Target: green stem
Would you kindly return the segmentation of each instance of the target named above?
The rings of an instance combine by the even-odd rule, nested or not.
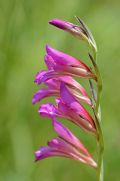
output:
[[[101,119],[100,112],[100,108],[99,110],[100,106],[100,99],[102,88],[102,83],[101,78],[99,73],[98,75],[98,90],[97,94],[98,96],[96,104],[96,111],[97,123],[97,127],[99,135],[98,144],[98,179],[99,177],[98,181],[103,181],[103,158],[104,144],[102,132],[100,124]]]
[[[100,100],[102,89],[102,81],[100,73],[98,67],[96,67],[97,81],[97,95],[96,108],[96,112],[99,117],[98,113],[99,115],[99,112]]]
[[[100,107],[100,100],[102,88],[102,81],[99,69],[97,63],[97,48],[96,43],[91,33],[85,24],[78,18],[77,18],[80,23],[87,34],[86,39],[84,37],[84,39],[92,49],[93,53],[93,57],[89,54],[91,60],[93,64],[96,74],[97,90],[97,98],[95,107],[95,109],[93,105],[93,110],[96,121],[95,121],[97,133],[97,137],[98,151],[98,164],[97,171],[98,177],[98,181],[103,181],[103,158],[104,144],[102,132],[100,124],[101,120]],[[91,86],[91,81],[90,84]],[[93,90],[92,86],[91,87]],[[92,93],[94,94],[93,91]]]
[[[97,93],[96,108],[95,109],[97,114],[99,114],[100,99],[101,95],[102,87],[102,81],[100,73],[98,66],[96,62],[97,56],[95,51],[94,53],[94,59],[89,53],[89,56],[91,60],[94,67],[96,73],[97,83]]]
[[[98,152],[98,165],[97,169],[98,181],[103,181],[103,175],[104,177],[103,172],[103,158],[104,144],[102,132],[100,124],[100,118],[98,116],[98,112],[97,114],[96,110],[93,109],[94,114],[95,118],[96,122],[95,120],[97,132],[97,138]]]
[[[98,143],[98,170],[97,168],[98,176],[98,181],[103,181],[103,158],[104,144],[102,132],[98,118],[97,119],[97,129],[99,129],[99,136],[97,141]]]
[[[97,95],[96,106],[94,112],[96,120],[97,137],[98,151],[98,167],[97,169],[98,181],[102,181],[104,180],[103,167],[103,158],[104,144],[102,132],[100,124],[101,120],[100,105],[100,100],[102,89],[102,81],[100,73],[98,66],[96,62],[97,62],[97,52],[94,48],[93,46],[93,48],[94,60],[91,56],[91,59],[95,69],[97,80]]]

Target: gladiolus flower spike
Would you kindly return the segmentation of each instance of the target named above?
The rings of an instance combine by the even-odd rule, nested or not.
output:
[[[41,71],[36,74],[34,82],[39,86],[44,83],[44,87],[38,90],[34,95],[32,99],[32,103],[34,104],[39,102],[43,99],[51,96],[55,98],[55,104],[51,103],[45,103],[39,106],[38,112],[41,116],[50,118],[53,126],[53,130],[57,133],[57,137],[48,142],[46,147],[40,147],[35,153],[35,157],[36,161],[41,160],[45,158],[56,156],[64,157],[79,161],[96,169],[98,174],[98,180],[103,181],[103,143],[103,139],[101,127],[100,122],[100,98],[102,83],[100,75],[99,69],[96,62],[96,57],[97,49],[95,41],[89,29],[81,19],[77,17],[77,19],[80,25],[75,25],[69,22],[57,19],[54,19],[48,22],[52,25],[70,33],[71,34],[76,37],[87,42],[90,47],[93,51],[93,56],[89,53],[89,57],[92,62],[92,68],[85,64],[84,61],[78,59],[72,56],[57,50],[53,48],[46,44],[46,54],[44,60],[47,67],[46,70]],[[97,143],[96,147],[98,150],[98,159],[95,161],[93,157],[81,141],[67,128],[56,119],[59,118],[63,118],[71,122],[82,129],[83,129],[84,133],[88,132],[95,136]],[[80,79],[80,80],[85,79],[90,83],[91,95],[89,95],[83,86],[75,80],[76,77]],[[85,108],[84,104],[86,104],[90,107],[93,112],[92,116],[86,108]]]

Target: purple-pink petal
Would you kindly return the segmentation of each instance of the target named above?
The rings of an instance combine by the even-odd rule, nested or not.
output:
[[[47,45],[46,48],[47,53],[46,58],[47,59],[45,59],[47,63],[46,62],[48,69],[50,66],[50,69],[54,69],[55,71],[63,73],[63,74],[75,76],[87,78],[92,78],[96,80],[96,76],[92,73],[89,67],[81,61],[69,55],[55,49],[54,49]]]
[[[92,166],[95,167],[96,167],[96,164],[92,158],[84,156],[85,155],[80,154],[77,150],[75,151],[71,148],[73,147],[69,148],[70,146],[64,143],[57,143],[57,140],[54,140],[53,142],[52,140],[50,144],[50,142],[47,144],[52,145],[53,143],[54,142],[54,147],[42,147],[38,150],[35,153],[35,157],[36,161],[41,160],[46,158],[55,156],[66,157],[72,159],[77,160]],[[56,141],[56,146],[55,144]]]
[[[59,86],[58,85],[62,82],[63,82],[67,85],[75,90],[79,91],[79,93],[80,93],[84,96],[88,97],[89,99],[89,97],[86,91],[81,84],[80,84],[74,79],[70,76],[62,76],[62,75],[59,77],[51,79],[44,83],[49,86],[54,85],[54,87],[57,85],[57,87],[61,87]]]
[[[59,122],[57,121],[55,117],[52,118],[53,122],[53,127],[56,132],[60,138],[61,138],[75,147],[80,150],[84,152],[84,154],[89,155],[88,151],[86,149],[83,145],[78,139],[78,138],[75,137],[69,129],[68,129]]]
[[[49,23],[50,24],[55,26],[61,29],[66,30],[71,29],[73,26],[73,24],[66,21],[61,20],[57,19],[52,19],[54,20],[50,20]]]
[[[60,94],[61,98],[66,104],[70,106],[72,110],[73,110],[78,114],[80,114],[82,118],[87,120],[91,123],[94,128],[95,128],[95,126],[94,122],[92,118],[88,112],[86,110],[75,98],[66,87],[64,83],[61,83]]]
[[[51,103],[42,104],[39,108],[38,113],[44,117],[48,117],[52,119],[53,129],[57,134],[57,138],[53,139],[47,143],[47,147],[40,147],[40,149],[35,152],[36,161],[53,156],[60,156],[70,158],[74,160],[78,160],[93,167],[97,167],[96,163],[86,148],[78,138],[66,127],[55,118],[59,117],[64,118],[70,121],[86,130],[96,134],[96,128],[95,123],[92,117],[86,109],[82,106],[81,102],[86,103],[92,107],[92,103],[91,99],[84,88],[75,80],[74,81],[73,77],[80,77],[84,78],[97,80],[96,76],[90,67],[80,60],[67,54],[57,50],[53,48],[46,44],[46,54],[44,58],[45,63],[47,67],[47,70],[43,70],[37,73],[34,82],[39,85],[44,83],[45,87],[37,91],[34,95],[32,99],[32,103],[34,104],[40,101],[44,98],[48,97],[53,96],[57,97],[55,105]],[[78,26],[68,22],[57,19],[52,19],[49,23],[72,34],[73,35],[83,39],[88,42],[89,38],[85,32],[83,26]]]
[[[43,88],[37,91],[34,95],[32,99],[32,102],[33,104],[38,102],[42,100],[44,98],[52,96],[59,96],[60,92],[60,88],[61,82],[64,82],[67,86],[71,93],[73,93],[73,94],[77,99],[86,103],[90,105],[91,105],[91,101],[89,97],[86,92],[85,92],[83,87],[73,79],[68,76],[61,76],[56,78],[56,75],[55,78],[51,78],[52,75],[53,77],[53,73],[50,72],[52,71],[47,71],[49,72],[44,72],[44,76],[43,77],[43,73],[42,71],[42,76],[40,77],[39,75],[39,80],[37,77],[36,82],[39,84],[41,84],[43,81],[44,83],[47,87],[48,88]],[[80,92],[85,94],[85,96],[81,94],[80,93]],[[41,75],[41,72],[40,73]]]
[[[49,70],[47,71],[42,72],[44,71],[41,72],[41,71],[37,73],[35,80],[35,82],[39,85],[44,82],[45,82],[50,79],[58,77],[59,77],[62,75],[58,72],[53,71],[55,70]]]
[[[96,132],[96,129],[93,127],[92,126],[88,121],[80,117],[80,115],[73,110],[61,100],[60,99],[56,99],[57,105],[58,106],[54,106],[54,105],[50,103],[42,104],[40,107],[38,111],[40,115],[45,116],[43,117],[48,117],[50,118],[54,116],[57,117],[65,118],[65,119],[69,120],[78,126],[82,128],[87,131],[94,133]]]
[[[53,139],[52,140],[48,142],[48,147],[40,147],[40,149],[35,152],[35,155],[36,161],[53,156],[60,156],[69,158],[80,161],[84,163],[92,166],[95,167],[97,166],[95,161],[92,159],[91,155],[87,152],[88,153],[86,154],[83,153],[86,152],[88,150],[84,150],[84,151],[82,150],[78,150],[71,144],[68,143],[70,142],[66,142],[66,140],[59,138],[55,138]]]
[[[72,89],[78,91],[78,93],[80,93],[84,96],[88,98],[89,98],[89,97],[86,91],[81,84],[80,84],[74,79],[70,76],[66,76],[58,75],[60,76],[55,76],[55,79],[54,77],[49,79],[45,78],[48,76],[45,76],[50,74],[48,73],[52,74],[54,72],[52,71],[44,71],[44,74],[43,71],[41,76],[41,72],[37,74],[36,79],[35,79],[37,83],[41,82],[41,79],[44,80],[45,85],[49,86],[47,87],[56,88],[60,88],[60,83],[63,82],[71,88],[74,88]],[[41,78],[46,77],[43,79]]]
[[[39,109],[38,111],[40,115],[44,116],[45,117],[50,117],[50,118],[54,116],[58,116],[59,113],[58,112],[57,108],[51,103],[45,103],[47,104],[42,104]]]
[[[56,138],[52,139],[52,140],[48,142],[48,146],[51,148],[55,149],[55,148],[64,153],[66,153],[66,155],[69,155],[67,156],[73,159],[79,160],[84,163],[88,163],[86,162],[90,159],[91,160],[92,158],[88,152],[87,155],[83,153],[79,152],[83,150],[79,150],[79,151],[73,146],[64,140],[63,140],[60,138]]]
[[[41,147],[40,149],[35,152],[35,155],[36,161],[41,160],[45,158],[56,156],[58,156],[69,157],[64,153],[55,148],[45,147]]]
[[[46,54],[44,59],[47,67],[49,69],[47,70],[52,70],[55,65],[55,63],[52,57],[47,54]]]
[[[43,88],[43,89],[38,90],[34,95],[32,99],[32,103],[34,104],[38,102],[47,97],[54,96],[58,96],[59,95],[59,91],[56,89]]]
[[[37,74],[35,80],[35,81],[39,86],[42,82],[43,83],[47,86],[48,86],[48,89],[45,89],[46,93],[48,90],[48,97],[50,92],[51,95],[52,95],[51,93],[55,91],[52,90],[58,91],[59,93],[60,87],[61,82],[64,82],[67,86],[69,88],[70,92],[72,92],[78,100],[82,101],[90,105],[91,105],[91,101],[88,94],[87,93],[83,87],[75,80],[72,77],[68,76],[64,76],[59,73],[60,72],[56,72],[53,70],[50,70],[46,71],[42,71],[38,73]],[[37,97],[38,97],[38,94],[41,98],[42,95],[41,92],[43,91],[38,91],[33,98],[33,99]],[[39,95],[40,92],[41,95]],[[44,89],[43,90],[44,92]],[[34,100],[33,101],[34,103]]]
[[[39,83],[41,79],[42,76],[43,78],[44,74],[46,74],[47,71],[45,70],[41,70],[43,71],[37,72],[37,73],[35,77],[35,78],[34,82],[39,84]]]
[[[82,127],[84,130],[89,131],[95,133],[96,131],[96,130],[91,124],[89,121],[81,117],[81,114],[77,113],[74,109],[71,109],[70,105],[68,105],[65,103],[60,99],[58,100],[57,98],[58,106],[58,110],[60,114],[57,116],[63,117],[71,121],[78,126]]]
[[[72,35],[77,37],[78,38],[87,40],[86,39],[87,37],[85,36],[87,36],[85,32],[82,27],[75,25],[69,22],[57,19],[52,19],[54,20],[49,21],[49,25],[50,24],[57,27],[58,28],[59,28],[68,32],[72,34]]]
[[[87,65],[82,62],[83,61],[78,60],[75,58],[67,54],[57,50],[53,48],[48,45],[46,45],[46,51],[49,56],[53,58],[54,62],[61,65],[65,65],[69,66],[80,67],[86,70],[90,71],[90,70]]]

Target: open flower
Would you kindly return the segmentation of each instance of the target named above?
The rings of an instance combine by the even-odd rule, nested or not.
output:
[[[55,156],[59,156],[71,158],[71,159],[80,161],[81,162],[86,164],[91,165],[91,166],[96,168],[97,166],[96,162],[94,160],[83,144],[74,136],[70,130],[65,127],[60,123],[57,121],[55,117],[52,118],[53,122],[53,127],[55,131],[58,134],[58,138],[54,138],[54,139],[48,142],[48,147],[42,147],[38,150],[35,153],[36,160],[40,160],[48,157]]]
[[[85,78],[91,78],[96,79],[96,77],[94,73],[90,70],[90,68],[81,61],[71,56],[54,49],[48,46],[46,46],[46,51],[47,53],[45,57],[45,61],[48,68],[48,70],[43,70],[37,73],[36,77],[34,82],[38,84],[39,86],[42,82],[43,83],[48,87],[40,90],[36,93],[35,93],[33,97],[32,102],[35,103],[46,97],[53,96],[59,96],[60,83],[63,82],[67,85],[68,89],[74,94],[77,99],[91,105],[91,101],[87,93],[83,87],[76,81],[70,76],[73,76]]]
[[[48,70],[43,70],[37,73],[35,81],[36,82],[39,84],[40,84],[45,81],[49,79],[58,77],[63,75],[79,77],[86,78],[91,78],[96,80],[96,76],[91,70],[88,66],[81,61],[71,56],[59,51],[54,49],[47,45],[46,47],[46,51],[47,53],[45,57],[45,61],[48,68]]]
[[[65,86],[64,83],[61,83],[60,94],[60,98],[58,99],[56,99],[57,106],[52,105],[54,104],[49,103],[41,105],[38,112],[41,114],[39,115],[50,117],[55,116],[65,118],[71,121],[75,124],[81,127],[87,131],[95,133],[96,132],[96,128],[94,122],[94,121],[90,115],[86,110],[75,98]]]
[[[51,20],[49,23],[72,34],[74,36],[87,42],[90,48],[92,48],[94,59],[89,53],[89,56],[92,62],[92,69],[82,61],[72,56],[57,50],[53,48],[46,44],[46,51],[44,60],[47,67],[46,70],[43,70],[37,73],[34,82],[39,86],[44,83],[44,87],[38,90],[34,95],[32,99],[33,104],[38,102],[47,97],[55,96],[55,104],[51,103],[47,103],[40,105],[38,112],[41,116],[45,117],[49,117],[52,121],[54,130],[58,136],[49,141],[46,147],[41,147],[35,152],[35,156],[36,160],[41,160],[48,157],[57,156],[65,157],[82,162],[95,168],[97,168],[99,180],[103,180],[102,177],[102,165],[103,149],[104,147],[102,133],[99,121],[99,103],[102,84],[100,75],[96,60],[97,47],[93,37],[91,33],[85,24],[78,17],[77,19],[81,26],[78,26],[68,22],[56,19]],[[98,144],[98,159],[97,164],[91,155],[86,148],[76,136],[68,129],[59,122],[58,123],[57,118],[63,118],[70,121],[76,125],[82,128],[83,130],[94,134]],[[87,92],[80,83],[73,79],[77,78],[89,80],[91,91],[91,96],[87,94]],[[92,115],[84,105],[85,102],[92,112]],[[96,84],[94,86],[94,80]]]
[[[32,102],[33,104],[38,102],[42,100],[44,98],[52,96],[58,96],[59,98],[60,94],[60,86],[61,82],[64,82],[67,87],[72,94],[80,101],[84,102],[90,105],[91,105],[91,101],[89,96],[84,88],[76,81],[71,77],[69,76],[59,76],[61,77],[53,78],[49,79],[44,81],[45,86],[48,86],[46,87],[41,89],[36,92],[33,97]],[[38,77],[35,81],[39,84],[39,80]]]
[[[75,58],[69,55],[55,49],[47,45],[46,47],[46,51],[47,53],[45,57],[46,64],[52,69],[57,72],[58,72],[69,75],[81,77],[87,78],[91,78],[96,79],[95,75],[90,69],[87,65],[80,60],[78,60]]]

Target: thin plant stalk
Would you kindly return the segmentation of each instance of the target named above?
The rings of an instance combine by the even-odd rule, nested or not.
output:
[[[101,113],[100,104],[100,100],[102,89],[102,81],[99,69],[97,65],[97,53],[94,48],[95,53],[93,54],[95,55],[94,58],[94,59],[90,56],[91,59],[95,69],[97,77],[97,97],[95,109],[94,113],[96,121],[97,132],[98,134],[97,140],[98,150],[98,166],[97,171],[98,177],[98,181],[103,181],[104,179],[104,174],[103,169],[104,171],[103,166],[104,168],[103,163],[103,157],[104,145],[103,136],[101,128]]]

